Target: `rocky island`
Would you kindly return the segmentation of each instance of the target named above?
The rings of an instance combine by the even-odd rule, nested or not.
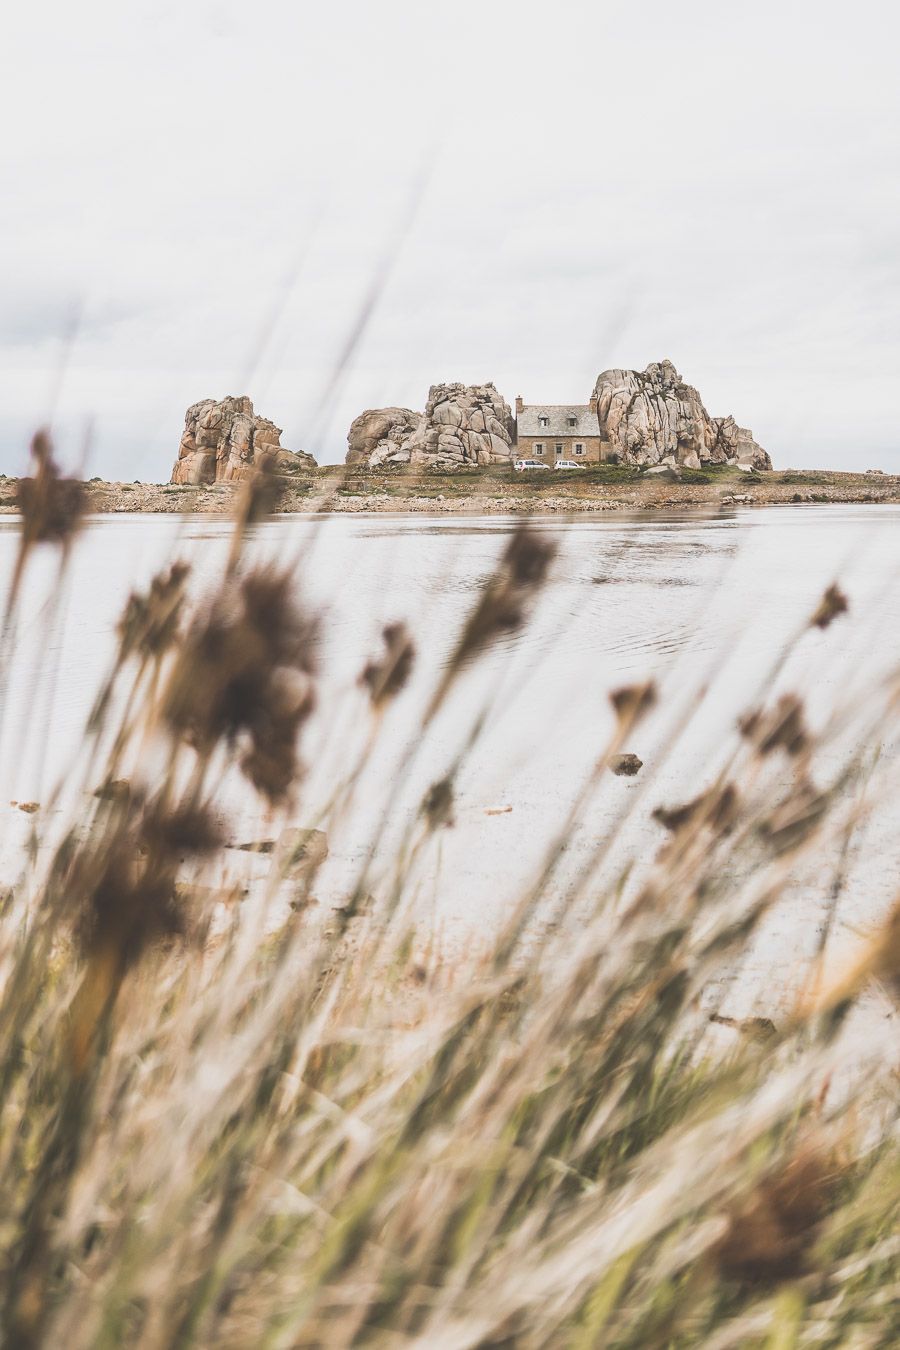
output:
[[[671,361],[663,360],[641,370],[609,369],[598,375],[587,403],[574,405],[510,404],[493,384],[440,383],[430,386],[422,411],[396,406],[365,410],[350,424],[345,464],[319,466],[311,454],[281,446],[281,428],[257,412],[248,395],[206,398],[188,407],[169,484],[115,483],[94,479],[87,485],[91,508],[98,512],[230,512],[241,485],[264,459],[276,472],[280,485],[278,508],[281,512],[412,512],[426,514],[568,514],[785,504],[900,502],[900,478],[871,468],[856,473],[773,469],[769,454],[733,416],[710,416],[696,388],[685,383]],[[0,476],[0,514],[17,511],[17,482]],[[545,472],[513,470],[520,457],[544,466]],[[559,460],[579,466],[577,472],[548,472]]]
[[[700,469],[705,465],[735,465],[759,471],[773,468],[769,455],[732,416],[710,417],[696,389],[685,383],[670,360],[650,364],[644,371],[613,369],[600,374],[587,404],[559,405],[525,404],[519,397],[515,414],[493,385],[438,384],[429,389],[424,412],[397,407],[366,410],[352,422],[348,436],[347,464],[375,469],[391,465],[407,465],[447,471],[508,462],[516,457],[575,456],[579,462],[622,465],[646,469]]]
[[[268,419],[255,414],[250,397],[229,397],[219,401],[208,398],[193,404],[186,412],[184,429],[170,480],[173,484],[202,485],[240,481],[250,474],[263,456],[273,456],[278,474],[291,475],[316,467],[316,461],[311,455],[284,449],[280,443],[281,429]]]

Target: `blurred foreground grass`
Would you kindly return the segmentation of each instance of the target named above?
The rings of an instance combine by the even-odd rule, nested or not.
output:
[[[699,994],[717,973],[735,968],[798,860],[845,836],[858,766],[897,714],[900,683],[873,695],[868,731],[830,784],[814,782],[816,744],[799,699],[765,700],[745,715],[732,759],[711,790],[659,813],[668,836],[650,878],[628,902],[584,877],[589,916],[555,900],[554,876],[564,839],[548,837],[545,863],[489,950],[445,964],[420,940],[410,876],[453,819],[454,774],[431,786],[385,886],[372,898],[366,866],[339,912],[323,920],[313,900],[320,857],[277,850],[262,894],[246,899],[221,881],[223,836],[216,814],[217,783],[236,764],[277,825],[297,820],[303,793],[302,746],[316,712],[318,616],[307,609],[297,577],[242,562],[245,531],[273,502],[265,471],[243,488],[228,572],[199,606],[186,601],[187,569],[176,563],[131,600],[119,624],[119,654],[86,728],[91,804],[44,853],[35,848],[0,915],[0,1154],[3,1345],[31,1347],[317,1346],[554,1347],[895,1346],[900,1340],[896,1046],[861,1043],[849,1030],[855,1001],[873,982],[900,997],[900,907],[836,976],[811,966],[801,997],[784,1023],[721,1017],[731,1048],[713,1040]],[[458,675],[504,634],[524,625],[553,559],[547,540],[522,527],[513,534],[463,628],[423,724],[409,726],[410,745],[420,744]],[[58,476],[47,441],[38,439],[4,625],[2,663],[13,661],[21,579],[35,547],[57,547],[62,568],[84,504],[79,487]],[[386,710],[416,676],[415,635],[395,623],[359,677],[375,742]],[[610,691],[618,730],[596,758],[600,776],[657,698],[650,684]],[[834,586],[809,622],[820,629],[840,621],[847,602]],[[527,940],[531,918],[550,902],[557,918],[540,947]],[[773,799],[769,766],[789,760],[791,788]],[[288,880],[292,903],[271,923],[275,894]],[[350,791],[335,784],[335,813],[345,810]]]

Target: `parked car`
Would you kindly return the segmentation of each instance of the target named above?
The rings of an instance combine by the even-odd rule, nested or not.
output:
[[[551,467],[543,462],[533,459],[518,459],[514,461],[513,467],[515,471],[533,470],[534,469],[547,470]]]
[[[554,468],[558,470],[581,470],[585,467],[581,464],[570,460],[560,460],[555,463]]]

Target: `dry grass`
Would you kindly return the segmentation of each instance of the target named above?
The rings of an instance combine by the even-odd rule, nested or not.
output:
[[[220,864],[215,792],[223,766],[234,763],[270,805],[275,829],[297,817],[305,736],[316,715],[315,617],[286,575],[244,567],[239,546],[247,523],[266,505],[262,493],[244,502],[228,575],[197,610],[187,605],[184,569],[172,568],[130,603],[119,628],[120,654],[89,724],[95,782],[106,786],[42,864],[5,898],[0,925],[0,1202],[3,1344],[27,1347],[456,1347],[886,1346],[900,1341],[897,1090],[886,1048],[872,1047],[863,1067],[846,1016],[869,981],[900,989],[898,916],[830,986],[811,969],[804,997],[781,1026],[720,1018],[735,1036],[732,1053],[713,1052],[698,997],[715,975],[734,968],[799,861],[841,838],[855,801],[845,788],[868,743],[863,737],[834,782],[813,786],[815,742],[796,699],[752,711],[716,789],[662,813],[668,840],[647,883],[624,905],[585,874],[578,920],[565,906],[543,944],[527,940],[537,906],[552,903],[561,839],[548,839],[545,864],[489,951],[447,969],[418,943],[407,880],[453,818],[453,777],[433,785],[385,892],[368,904],[366,874],[329,924],[312,905],[318,856],[293,871],[292,903],[273,926],[262,921],[296,856],[275,851],[266,892],[245,903],[209,880]],[[550,562],[545,542],[520,529],[475,606],[430,706],[433,713],[458,675],[511,626],[524,625]],[[414,637],[396,625],[359,677],[371,700],[370,746],[382,732],[384,711],[416,677]],[[651,685],[614,691],[617,729],[595,770],[598,777],[654,701]],[[869,743],[897,716],[899,686],[871,701]],[[769,767],[789,756],[794,786],[774,801]],[[810,623],[840,622],[845,597],[829,591]],[[22,567],[42,534],[24,525]],[[144,782],[134,763],[163,765]]]

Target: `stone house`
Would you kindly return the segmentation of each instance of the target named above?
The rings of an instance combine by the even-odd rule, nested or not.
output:
[[[613,447],[601,437],[596,398],[585,405],[525,405],[520,395],[516,400],[516,457],[539,459],[551,465],[558,460],[571,460],[578,463],[597,463],[609,458]]]

